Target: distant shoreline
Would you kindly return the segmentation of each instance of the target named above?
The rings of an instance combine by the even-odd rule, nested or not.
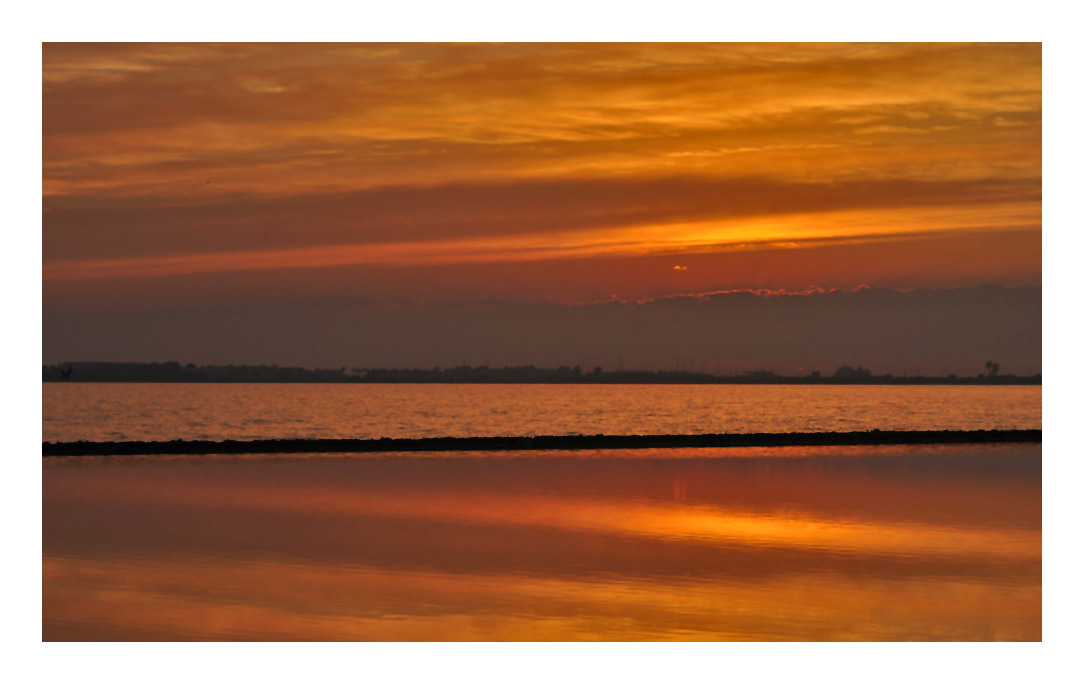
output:
[[[126,379],[66,381],[51,379],[43,379],[43,383],[64,384],[68,383],[153,384],[274,384],[351,385],[394,384],[403,385],[446,385],[459,384],[482,385],[717,385],[807,385],[830,386],[853,385],[945,385],[968,386],[1013,386],[1017,385],[1042,386],[1041,379],[1029,377],[1004,377],[993,380],[983,379],[948,379],[940,377],[899,377],[864,380],[813,379],[784,377],[770,380],[756,380],[726,377],[715,380],[647,380],[643,379],[623,380],[576,381],[572,380],[505,381],[501,380],[485,381],[472,380],[440,381],[351,381],[301,380],[290,381],[276,380],[157,380],[151,381]]]
[[[42,442],[42,457],[150,455],[335,453],[482,451],[568,450],[670,448],[699,447],[858,446],[926,444],[1021,443],[1042,442],[1042,429],[1025,430],[923,431],[884,431],[797,433],[706,434],[684,435],[583,435],[518,437],[469,437],[350,439],[283,439],[240,441],[231,440],[215,441],[189,440],[106,442]]]
[[[677,385],[1042,385],[1042,375],[1021,376],[992,373],[969,376],[895,376],[888,374],[877,375],[862,367],[842,366],[831,375],[822,376],[818,371],[804,376],[783,376],[767,370],[757,370],[730,376],[688,371],[645,371],[627,370],[605,371],[598,367],[589,372],[583,372],[580,366],[551,368],[528,366],[493,368],[488,366],[421,369],[312,369],[257,365],[198,366],[178,363],[65,362],[59,365],[43,366],[42,382],[81,383],[289,383],[324,384],[448,384]]]

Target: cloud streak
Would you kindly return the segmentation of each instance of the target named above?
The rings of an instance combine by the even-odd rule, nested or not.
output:
[[[437,249],[453,240],[492,239],[495,247],[515,236],[534,236],[541,248],[563,236],[571,249],[581,242],[598,242],[598,233],[628,245],[725,243],[803,238],[825,233],[906,232],[1040,223],[1040,183],[1034,180],[918,181],[857,181],[828,184],[788,183],[756,178],[717,180],[682,177],[646,180],[589,180],[461,185],[425,188],[397,187],[334,195],[310,195],[280,198],[221,197],[200,203],[178,204],[155,197],[133,205],[104,199],[93,204],[46,197],[43,214],[45,263],[83,258],[158,256],[166,254],[243,252],[251,246],[282,249],[417,241],[419,250]]]

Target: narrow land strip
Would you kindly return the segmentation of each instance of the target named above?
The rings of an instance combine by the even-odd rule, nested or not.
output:
[[[574,450],[709,447],[881,445],[1042,442],[1042,430],[919,431],[883,431],[796,433],[707,434],[687,435],[579,435],[515,437],[467,437],[351,439],[278,439],[241,441],[229,440],[217,441],[195,440],[105,442],[42,442],[42,457],[133,455],[303,453],[327,453],[425,451]]]

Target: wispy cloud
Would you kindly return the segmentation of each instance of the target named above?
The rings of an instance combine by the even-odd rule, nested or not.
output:
[[[45,44],[43,48],[43,260],[47,279],[289,268],[344,264],[435,264],[732,249],[772,242],[800,245],[817,238],[1005,227],[1041,229],[1042,52],[1039,44],[816,44],[392,45]]]
[[[80,192],[79,181],[96,179],[113,193],[142,194],[147,184],[185,184],[189,179],[181,163],[204,161],[216,169],[221,191],[266,189],[370,187],[375,183],[449,183],[474,178],[538,177],[570,174],[672,174],[682,169],[715,176],[767,172],[773,177],[838,176],[861,172],[864,176],[989,175],[994,163],[1019,175],[1039,171],[1040,53],[1039,45],[816,46],[618,45],[213,46],[45,46],[43,51],[44,181],[47,192]],[[83,174],[61,180],[55,172],[83,163]]]

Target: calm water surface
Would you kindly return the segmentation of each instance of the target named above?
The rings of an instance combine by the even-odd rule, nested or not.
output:
[[[43,383],[43,441],[304,438],[349,438],[591,434],[676,434],[760,432],[1041,428],[1041,386],[833,386],[568,385],[248,384],[125,384]]]
[[[43,639],[461,640],[1041,640],[1041,449],[1039,445],[773,448],[263,457],[43,459]]]
[[[1041,446],[1015,445],[628,450],[624,451],[43,459],[43,640],[1041,640]],[[1041,387],[417,385],[234,385],[43,384],[43,440],[129,440],[668,433],[922,429],[1041,428]]]

